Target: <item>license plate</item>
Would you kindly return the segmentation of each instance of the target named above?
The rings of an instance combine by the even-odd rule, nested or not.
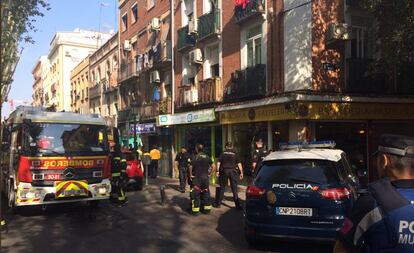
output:
[[[277,207],[276,210],[276,215],[296,216],[302,216],[311,217],[312,215],[312,208],[302,208],[284,207]]]

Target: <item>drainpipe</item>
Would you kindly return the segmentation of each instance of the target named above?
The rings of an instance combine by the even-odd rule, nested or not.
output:
[[[172,88],[171,93],[172,94],[171,101],[172,103],[171,108],[171,114],[174,114],[175,108],[175,54],[174,50],[175,46],[175,29],[174,31],[175,25],[174,4],[175,0],[171,0],[170,13],[171,23],[170,21],[171,41],[171,90]]]

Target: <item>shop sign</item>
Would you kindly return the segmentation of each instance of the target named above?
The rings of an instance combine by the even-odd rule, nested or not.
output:
[[[414,104],[390,104],[368,103],[343,103],[321,102],[293,102],[295,103],[283,104],[237,110],[226,111],[220,112],[220,124],[230,124],[279,120],[309,119],[310,120],[395,120],[414,119]]]
[[[137,124],[135,125],[136,129],[136,133],[139,134],[143,134],[156,133],[157,129],[156,124],[154,123],[149,123],[147,124]],[[134,124],[130,124],[129,127],[129,133],[133,135],[135,133],[134,128]]]
[[[187,124],[198,123],[211,122],[216,120],[214,109],[205,109],[207,110],[202,110],[198,111],[183,113],[179,113],[171,115],[172,114],[166,115],[159,115],[157,119],[157,125],[160,126],[167,126],[172,125]]]

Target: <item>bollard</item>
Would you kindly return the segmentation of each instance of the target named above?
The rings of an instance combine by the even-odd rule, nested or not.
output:
[[[165,185],[160,185],[160,189],[161,201],[161,205],[164,205],[166,200],[165,187]]]
[[[220,202],[220,188],[221,190],[220,186],[216,186],[215,193],[215,203],[216,205],[220,205],[222,203],[218,203]]]

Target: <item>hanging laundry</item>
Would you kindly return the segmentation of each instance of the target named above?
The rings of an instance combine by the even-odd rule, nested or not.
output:
[[[138,66],[137,67],[138,71],[141,71],[143,67],[143,56],[141,53],[138,57]]]

